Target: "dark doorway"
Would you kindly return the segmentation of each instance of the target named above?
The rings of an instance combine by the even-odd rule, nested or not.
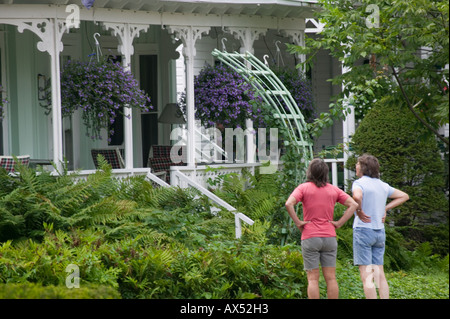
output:
[[[158,85],[157,78],[158,80],[157,55],[140,55],[139,59],[140,83],[141,88],[147,92],[151,99],[151,104],[153,105],[153,109],[149,112],[143,113],[141,115],[141,130],[142,144],[143,166],[147,167],[148,158],[151,145],[152,146],[158,144],[158,112],[157,108],[158,102]]]
[[[1,63],[2,59],[1,52],[0,53],[0,103],[3,97],[2,89],[3,91],[4,89],[2,86],[1,79],[2,81],[2,67]],[[0,121],[0,154],[4,154],[3,149],[3,130],[2,121]],[[2,107],[6,107],[5,105]]]
[[[108,141],[108,145],[117,146],[122,146],[124,142],[124,123],[123,106],[122,106],[116,116],[115,121],[111,124],[109,124],[108,133],[109,140]],[[122,61],[122,56],[108,56],[108,60],[115,63],[117,62],[121,63]],[[112,130],[115,134],[109,135]]]

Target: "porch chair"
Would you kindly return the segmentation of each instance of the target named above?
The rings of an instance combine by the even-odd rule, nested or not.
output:
[[[173,160],[172,160],[170,156],[170,152],[173,146],[169,145],[152,145],[150,149],[148,161],[147,166],[151,168],[152,172],[166,172],[166,177],[165,179],[168,184],[170,184],[170,166],[185,166],[187,162],[187,158],[186,147],[182,146]]]
[[[91,153],[94,164],[97,170],[99,166],[97,159],[98,155],[102,155],[109,164],[111,165],[112,169],[123,169],[125,166],[124,161],[119,148],[117,147],[113,147],[115,148],[103,148],[91,149]]]
[[[28,166],[30,161],[30,155],[23,155],[21,156],[0,156],[0,167],[3,167],[9,173],[14,173],[16,164],[20,163],[21,164],[25,166]]]

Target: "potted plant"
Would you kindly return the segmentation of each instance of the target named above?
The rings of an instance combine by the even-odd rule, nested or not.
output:
[[[125,70],[119,62],[114,62],[106,58],[92,59],[88,62],[69,60],[64,66],[61,75],[61,94],[62,116],[69,116],[79,109],[82,111],[82,118],[87,130],[87,135],[94,139],[101,139],[101,129],[108,129],[110,125],[114,122],[118,114],[123,113],[123,106],[138,108],[144,111],[147,111],[152,108],[150,97],[142,90],[140,89],[137,81],[133,76],[130,71]],[[115,132],[109,131],[109,137]]]
[[[274,73],[280,80],[291,94],[297,105],[302,113],[306,123],[312,123],[317,116],[318,116],[315,108],[314,103],[312,91],[312,87],[310,81],[306,78],[304,74],[298,72],[298,70],[294,68],[280,67],[275,67],[271,69]]]
[[[245,129],[245,123],[246,119],[251,119],[255,128],[264,126],[262,104],[262,99],[256,96],[251,85],[245,81],[243,77],[229,67],[222,65],[216,65],[214,66],[206,65],[194,79],[195,109],[195,118],[201,121],[202,125],[206,127],[218,126],[228,128],[241,128]],[[180,103],[181,107],[185,110],[185,95],[182,95]]]

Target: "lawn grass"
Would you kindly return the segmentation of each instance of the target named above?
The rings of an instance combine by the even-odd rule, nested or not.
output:
[[[397,272],[386,271],[386,275],[390,290],[390,299],[449,299],[449,273],[436,269],[432,269],[426,273],[422,270],[418,269],[413,269],[409,271],[395,271]],[[365,299],[363,288],[359,273],[358,267],[353,265],[351,261],[343,263],[338,262],[336,270],[336,275],[339,287],[339,299]],[[321,298],[326,298],[326,286],[322,275],[320,281]]]

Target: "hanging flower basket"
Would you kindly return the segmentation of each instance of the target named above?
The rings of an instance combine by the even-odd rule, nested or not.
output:
[[[245,123],[246,119],[251,119],[255,128],[264,126],[262,105],[261,107],[262,99],[256,96],[250,84],[245,81],[243,77],[229,67],[222,65],[211,66],[207,65],[201,71],[194,79],[195,109],[195,118],[201,121],[202,125],[206,127],[212,127],[218,124],[222,125],[226,128],[236,128],[240,127],[245,129]],[[185,110],[185,96],[182,96],[180,104]]]
[[[312,123],[317,116],[317,112],[314,103],[312,88],[310,81],[301,73],[299,74],[298,70],[294,68],[280,67],[273,67],[272,70],[274,73],[280,80],[291,94],[291,95],[302,113],[306,123]]]
[[[61,92],[62,116],[69,116],[79,109],[82,110],[82,118],[87,130],[87,135],[94,139],[101,139],[101,129],[108,129],[110,125],[114,122],[118,114],[123,114],[123,107],[126,106],[140,109],[146,112],[152,108],[150,98],[144,91],[140,89],[137,81],[130,72],[125,70],[119,62],[112,62],[105,58],[102,58],[98,61],[93,58],[91,62],[69,61],[64,65],[61,75]],[[114,133],[110,131],[109,136]]]

